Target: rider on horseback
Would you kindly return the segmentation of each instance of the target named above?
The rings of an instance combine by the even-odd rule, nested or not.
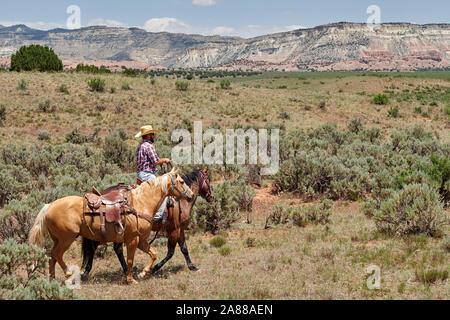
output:
[[[136,138],[142,137],[142,141],[136,151],[138,172],[137,174],[138,178],[138,182],[143,182],[155,179],[158,171],[157,166],[161,166],[165,164],[171,164],[171,160],[166,158],[160,159],[157,154],[153,144],[155,140],[155,133],[159,133],[161,131],[155,130],[149,125],[141,128],[140,132],[136,134]],[[166,224],[165,209],[167,201],[166,197],[161,206],[156,213],[154,217],[154,223],[161,223]]]

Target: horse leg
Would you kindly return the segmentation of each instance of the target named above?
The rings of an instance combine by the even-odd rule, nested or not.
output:
[[[192,271],[197,271],[199,270],[192,262],[190,258],[188,249],[184,233],[184,229],[182,229],[180,233],[180,236],[178,242],[180,249],[184,256],[189,269]]]
[[[84,269],[84,273],[83,271],[82,276],[83,279],[87,279],[92,268],[93,261],[95,254],[96,251],[99,245],[99,242],[87,239],[88,238],[83,238],[82,241],[82,250],[83,258],[82,269]]]
[[[127,274],[127,264],[124,257],[123,250],[123,244],[121,243],[114,243],[114,250],[119,260],[123,270],[124,274]]]
[[[149,243],[146,241],[142,241],[138,243],[138,248],[144,252],[149,254],[151,259],[149,263],[139,275],[138,277],[141,279],[143,279],[146,275],[146,274],[150,272],[153,265],[157,257],[157,252],[153,249],[151,248]]]
[[[62,269],[65,274],[66,278],[68,278],[72,276],[72,272],[68,272],[67,269],[67,265],[64,263],[63,258],[64,253],[68,250],[70,246],[74,241],[77,237],[72,237],[72,238],[64,240],[64,241],[59,240],[56,246],[56,247],[53,248],[52,253],[52,258],[56,259],[56,260]]]
[[[161,269],[167,261],[168,261],[173,257],[175,249],[179,235],[177,231],[175,230],[169,235],[168,242],[168,251],[166,257],[151,270],[152,274],[153,273]]]
[[[138,243],[138,242],[137,238],[134,238],[126,244],[127,248],[127,275],[126,280],[128,284],[137,284],[137,281],[134,280],[132,275],[134,258],[135,253]]]
[[[55,280],[55,268],[57,260],[56,259],[56,249],[58,244],[58,240],[57,239],[52,237],[54,243],[53,246],[51,253],[51,258],[49,262],[49,278],[51,282],[54,278]]]

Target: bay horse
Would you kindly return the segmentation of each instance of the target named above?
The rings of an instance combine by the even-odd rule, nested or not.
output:
[[[133,279],[132,272],[135,252],[137,248],[150,255],[150,261],[139,276],[143,277],[149,272],[156,258],[156,251],[150,247],[148,240],[151,233],[153,217],[165,198],[170,195],[178,199],[182,198],[193,199],[194,194],[178,173],[178,170],[174,169],[169,173],[144,183],[130,192],[132,206],[136,211],[138,215],[124,215],[124,229],[123,234],[118,234],[113,224],[107,224],[105,234],[101,232],[100,217],[96,215],[84,215],[84,202],[83,197],[71,196],[56,200],[50,204],[45,205],[38,215],[29,235],[29,243],[36,245],[42,245],[44,237],[49,234],[54,243],[51,253],[51,257],[49,265],[50,280],[55,279],[55,266],[57,261],[68,279],[72,275],[63,260],[63,255],[78,236],[101,242],[124,242],[127,247],[127,272],[126,279],[129,284],[138,283]]]
[[[193,192],[194,196],[193,200],[189,202],[184,199],[176,202],[173,208],[166,208],[165,212],[168,222],[166,229],[168,236],[168,251],[166,257],[152,269],[152,273],[158,271],[167,261],[171,259],[174,253],[177,242],[187,262],[188,268],[192,271],[196,271],[199,269],[191,262],[185,236],[184,231],[188,224],[190,215],[192,208],[195,204],[197,197],[200,196],[209,202],[213,199],[213,195],[210,185],[210,180],[208,174],[208,166],[202,170],[196,170],[182,177],[186,183]],[[85,270],[82,275],[85,280],[91,271],[95,252],[100,243],[83,237],[82,244],[83,263],[81,268]],[[124,258],[123,251],[123,243],[114,243],[114,250],[120,262],[124,273],[127,274],[127,265]],[[154,224],[151,229],[157,232],[161,231],[161,225]]]

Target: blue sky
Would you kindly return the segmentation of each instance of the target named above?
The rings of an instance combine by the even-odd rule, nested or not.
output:
[[[91,0],[43,0],[35,1],[15,0],[3,2],[0,8],[0,25],[8,25],[22,23],[31,27],[45,30],[60,27],[65,28],[68,17],[67,8],[71,5],[79,5],[81,12],[81,26],[98,25],[137,27],[153,32],[163,31],[211,35],[215,34],[239,36],[247,38],[255,36],[342,21],[355,22],[366,22],[370,15],[366,12],[369,5],[377,5],[380,9],[382,22],[409,22],[422,24],[429,23],[450,23],[450,1],[446,0],[409,1],[399,0],[317,0],[313,1],[293,0],[130,0],[123,1]]]

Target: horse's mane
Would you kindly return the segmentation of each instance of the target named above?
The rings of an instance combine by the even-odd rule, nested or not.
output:
[[[168,188],[168,184],[169,178],[168,174],[166,174],[161,176],[160,176],[152,180],[146,181],[150,186],[152,188],[156,188],[160,186],[162,190],[162,192],[167,192]],[[145,184],[146,183],[142,183],[141,185],[135,189],[140,191]]]
[[[194,182],[198,181],[199,179],[199,174],[200,170],[196,170],[192,172],[185,175],[182,175],[182,179],[185,181],[189,188],[191,188]]]

